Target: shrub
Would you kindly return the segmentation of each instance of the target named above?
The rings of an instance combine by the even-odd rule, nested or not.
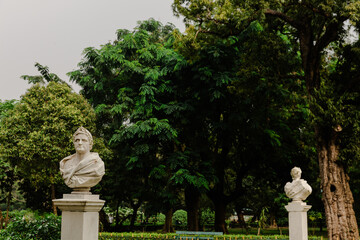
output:
[[[156,224],[163,225],[165,222],[165,218],[166,218],[164,214],[160,213],[156,214],[158,215],[153,215],[149,217],[148,222],[150,224]]]
[[[212,210],[208,208],[204,210],[201,213],[200,225],[207,225],[214,224],[215,220],[215,211]]]
[[[184,210],[178,210],[174,212],[172,220],[173,220],[173,224],[176,226],[177,225],[186,225],[187,223],[187,212]]]
[[[59,240],[61,236],[61,218],[52,214],[47,214],[43,216],[38,216],[36,212],[32,214],[29,214],[15,217],[11,222],[6,229],[0,232],[0,240],[31,240],[35,239],[40,240]]]

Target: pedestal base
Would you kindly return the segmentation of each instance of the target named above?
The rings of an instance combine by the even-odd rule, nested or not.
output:
[[[289,213],[289,239],[292,240],[308,240],[308,232],[307,215],[307,211],[312,207],[301,201],[294,201],[289,203],[289,204],[285,206],[286,209]]]
[[[54,203],[62,212],[61,240],[98,240],[99,216],[99,212],[104,205],[105,201],[99,199],[99,195],[81,194],[64,194],[63,199],[59,199],[53,200]]]

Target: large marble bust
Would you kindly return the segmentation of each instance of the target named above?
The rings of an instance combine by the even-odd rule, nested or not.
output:
[[[74,192],[89,192],[91,187],[95,186],[101,181],[102,177],[105,173],[104,163],[101,159],[97,153],[89,152],[92,148],[93,143],[93,139],[91,134],[88,130],[81,126],[73,135],[73,141],[76,152],[75,154],[66,157],[60,161],[60,171],[63,178],[67,186],[74,189]]]
[[[286,183],[284,189],[287,196],[288,197],[294,201],[303,201],[311,194],[312,190],[311,186],[310,186],[305,180],[301,179],[301,174],[302,172],[300,168],[296,167],[295,167],[291,170],[291,174],[293,181],[291,182]]]

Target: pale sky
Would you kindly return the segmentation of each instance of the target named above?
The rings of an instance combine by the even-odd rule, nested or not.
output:
[[[170,22],[174,24],[183,32],[185,27],[181,19],[174,17],[171,7],[172,0],[0,0],[0,100],[19,99],[30,86],[26,81],[21,79],[20,75],[40,75],[34,66],[35,62],[48,66],[51,72],[58,74],[61,79],[68,81],[66,73],[76,69],[82,55],[82,51],[87,47],[97,47],[115,39],[117,29],[127,29],[131,30],[137,25],[137,21],[152,18],[160,21],[164,24]],[[75,91],[79,91],[79,86],[73,86]]]

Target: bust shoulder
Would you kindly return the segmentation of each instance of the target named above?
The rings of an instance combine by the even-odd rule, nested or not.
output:
[[[73,154],[71,155],[66,157],[60,161],[60,169],[68,168],[72,166],[69,166],[73,164],[72,163],[75,157],[75,154]]]

